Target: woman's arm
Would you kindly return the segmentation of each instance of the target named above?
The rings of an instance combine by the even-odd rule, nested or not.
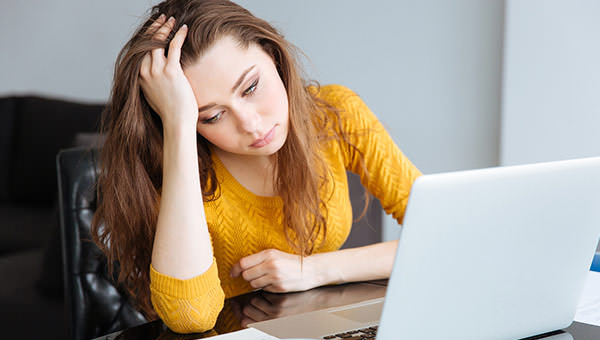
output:
[[[163,156],[163,179],[158,218],[152,254],[152,265],[157,271],[178,279],[187,279],[204,273],[212,263],[212,249],[204,212],[199,175],[196,139],[197,105],[193,91],[180,65],[180,52],[188,29],[184,25],[176,34],[170,43],[169,56],[165,57],[163,48],[157,48],[144,57],[140,70],[140,82],[145,96],[149,103],[160,116],[163,124],[164,139]],[[156,30],[152,38],[156,40],[164,40],[175,25],[173,17],[165,22],[162,16],[149,28]]]
[[[188,279],[206,272],[213,260],[213,254],[204,211],[199,178],[198,159],[196,141],[196,132],[194,128],[182,127],[180,128],[165,129],[164,136],[163,185],[157,226],[152,254],[152,265],[157,271],[178,279]]]
[[[290,254],[274,249],[268,249],[241,259],[231,270],[231,274],[234,278],[240,275],[255,288],[259,288],[272,292],[280,292],[301,291],[324,285],[360,281],[383,279],[390,276],[398,241],[389,241],[356,248],[316,254],[301,259],[299,255]]]
[[[334,284],[368,280],[387,279],[391,274],[392,269],[398,242],[397,240],[394,241],[382,242],[362,247],[345,249],[337,251],[316,254],[311,256],[315,272],[320,281],[320,285]]]
[[[164,48],[157,48],[144,57],[140,70],[140,84],[150,106],[160,115],[163,126],[163,177],[158,219],[154,239],[150,271],[150,286],[152,303],[157,313],[168,327],[179,333],[202,332],[213,327],[223,306],[224,294],[219,281],[217,267],[213,260],[213,252],[204,211],[199,173],[196,134],[198,110],[194,93],[180,65],[180,53],[188,28],[184,26],[179,29],[170,43],[168,57],[164,57]],[[153,39],[164,40],[173,28],[175,20],[171,18],[167,22],[162,15],[150,28]]]

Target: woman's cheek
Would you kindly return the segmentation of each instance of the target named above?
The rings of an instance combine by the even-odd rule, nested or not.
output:
[[[280,79],[276,78],[278,80],[273,82],[269,89],[269,102],[268,104],[273,114],[280,116],[278,118],[282,119],[287,117],[288,103],[287,93],[284,86]]]

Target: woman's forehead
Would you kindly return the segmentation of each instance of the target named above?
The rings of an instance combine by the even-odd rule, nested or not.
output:
[[[241,75],[250,70],[250,74],[270,66],[273,63],[271,59],[258,44],[249,44],[248,47],[241,46],[240,42],[228,36],[218,40],[201,56],[196,61],[185,67],[184,72],[191,84],[197,97],[204,98],[210,98],[217,94],[229,93],[232,88],[238,81]]]
[[[260,52],[264,53],[259,45],[252,43],[245,46],[236,39],[230,36],[224,36],[213,43],[194,61],[184,67],[185,72],[192,70],[195,72],[209,72],[215,70],[224,71],[228,71],[237,66],[243,64],[245,60],[255,58],[261,57]]]

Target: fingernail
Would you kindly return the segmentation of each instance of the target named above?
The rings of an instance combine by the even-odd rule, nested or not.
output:
[[[188,28],[186,24],[184,24],[180,27],[183,29],[187,29]]]
[[[165,18],[165,14],[160,14],[160,17],[159,15],[158,20],[163,20]]]
[[[172,22],[176,19],[172,16],[170,18],[169,16],[168,22]]]

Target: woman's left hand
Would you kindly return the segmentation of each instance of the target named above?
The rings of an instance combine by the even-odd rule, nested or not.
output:
[[[252,287],[278,293],[309,290],[320,285],[319,275],[315,265],[313,257],[304,257],[301,264],[301,256],[287,253],[274,249],[267,249],[255,254],[242,258],[239,262],[235,264],[231,270],[231,277],[237,277],[241,275],[243,279],[249,282]]]

